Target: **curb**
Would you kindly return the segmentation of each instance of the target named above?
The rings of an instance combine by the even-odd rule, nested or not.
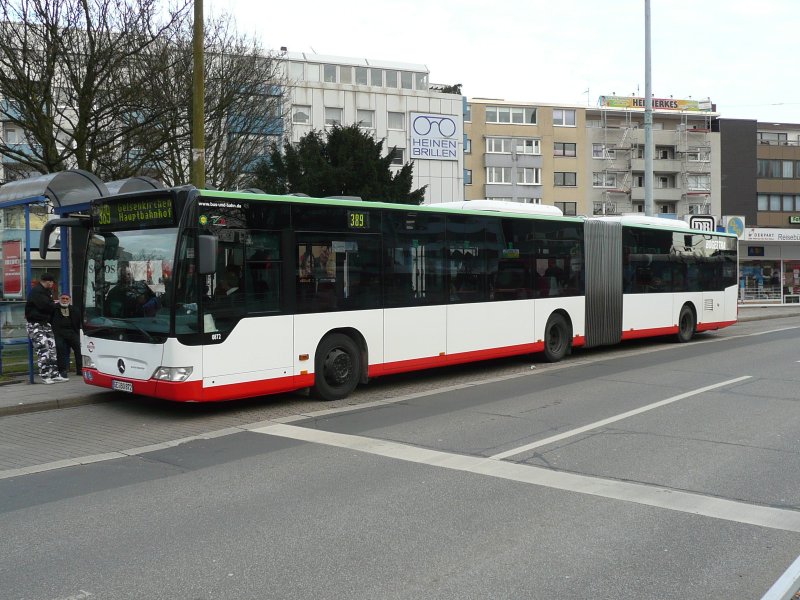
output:
[[[78,406],[110,402],[114,400],[114,394],[103,394],[102,392],[87,396],[77,397],[64,399],[48,400],[26,403],[20,403],[8,406],[0,406],[0,417],[37,412],[56,409],[70,408]]]

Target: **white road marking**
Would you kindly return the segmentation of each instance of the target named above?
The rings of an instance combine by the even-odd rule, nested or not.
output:
[[[767,592],[762,598],[762,600],[790,600],[795,594],[800,586],[800,556],[792,563],[792,564]]]
[[[800,511],[796,511],[756,505],[672,489],[549,470],[544,468],[479,457],[449,453],[378,439],[330,432],[283,424],[275,424],[250,430],[258,433],[348,449],[399,460],[477,474],[540,486],[624,501],[762,527],[800,533]]]
[[[542,446],[548,445],[615,422],[650,411],[657,408],[721,387],[739,382],[750,378],[753,376],[743,376],[687,392],[611,417],[534,442],[493,455],[489,458],[499,460],[523,453]]]

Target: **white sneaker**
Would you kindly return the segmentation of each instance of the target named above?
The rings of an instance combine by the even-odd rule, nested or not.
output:
[[[51,380],[51,382],[57,383],[61,382],[65,382],[69,380],[66,378],[60,375],[55,375]]]
[[[42,383],[48,385],[56,383],[57,382],[50,378],[42,378]]]

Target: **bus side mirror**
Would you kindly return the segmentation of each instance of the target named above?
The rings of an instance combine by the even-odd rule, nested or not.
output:
[[[198,270],[199,274],[204,275],[215,273],[216,269],[217,239],[214,235],[201,235],[198,237],[199,245]]]

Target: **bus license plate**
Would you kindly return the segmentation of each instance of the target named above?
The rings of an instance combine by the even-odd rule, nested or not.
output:
[[[125,392],[132,393],[133,391],[133,384],[130,382],[120,381],[116,380],[112,380],[112,389]]]

